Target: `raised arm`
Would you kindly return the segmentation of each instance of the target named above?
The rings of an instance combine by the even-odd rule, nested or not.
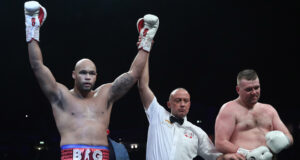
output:
[[[41,25],[42,25],[46,18],[47,12],[46,14],[46,9],[41,6],[38,2],[32,1],[28,1],[30,2],[25,2],[24,6],[25,8],[25,14],[26,36],[26,40],[28,43],[29,60],[31,65],[31,67],[36,77],[41,88],[47,97],[51,102],[56,102],[58,99],[58,89],[55,79],[50,71],[43,63],[42,54],[38,43],[39,39],[39,29]]]
[[[139,95],[140,93],[141,100],[145,109],[147,110],[152,101],[154,97],[154,95],[149,86],[149,56],[148,59],[144,68],[142,75],[139,80],[138,83]]]
[[[113,102],[119,99],[120,98],[129,91],[129,90],[137,81],[141,76],[143,71],[150,52],[151,47],[153,39],[155,35],[159,25],[159,20],[157,16],[151,15],[150,16],[149,14],[144,16],[144,18],[138,20],[138,30],[141,38],[138,47],[139,51],[132,64],[129,71],[119,76],[112,84],[111,88],[109,92],[109,102]]]

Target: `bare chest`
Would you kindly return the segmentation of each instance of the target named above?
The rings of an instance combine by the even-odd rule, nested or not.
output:
[[[66,106],[66,111],[70,116],[78,118],[91,119],[97,120],[97,119],[101,118],[101,119],[105,117],[106,116],[108,112],[107,105],[106,103],[100,100],[95,99],[91,98],[92,99],[83,99],[85,100],[77,99],[73,99],[65,104]]]
[[[266,111],[257,109],[259,110],[253,110],[245,112],[241,112],[241,113],[237,115],[236,122],[237,123],[236,125],[238,130],[248,130],[257,128],[259,129],[270,130],[273,128],[272,121],[272,115]]]

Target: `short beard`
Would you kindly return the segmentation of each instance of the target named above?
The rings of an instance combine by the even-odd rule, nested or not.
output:
[[[88,92],[92,91],[92,90],[94,86],[95,85],[91,85],[91,87],[87,89],[82,85],[81,90],[83,92]]]

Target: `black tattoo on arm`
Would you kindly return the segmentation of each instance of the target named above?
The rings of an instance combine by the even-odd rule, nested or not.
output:
[[[136,81],[129,73],[125,73],[120,76],[114,81],[112,86],[110,90],[110,102],[113,102],[117,100],[127,93],[135,83]]]

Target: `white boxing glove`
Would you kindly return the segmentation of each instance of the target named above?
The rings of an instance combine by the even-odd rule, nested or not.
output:
[[[272,160],[273,155],[266,146],[261,146],[257,148],[252,150],[246,155],[246,159],[249,160]]]
[[[47,16],[47,13],[45,8],[41,6],[38,2],[34,1],[29,1],[24,3],[25,18],[26,34],[26,41],[29,42],[33,39],[39,41],[39,33],[40,27],[44,22]]]
[[[282,132],[280,131],[275,130],[277,131],[271,131],[267,133],[265,137],[267,146],[269,147],[272,152],[277,154],[278,153],[289,146],[290,144],[289,138]]]
[[[138,49],[142,49],[148,52],[150,52],[152,44],[153,39],[158,29],[159,25],[159,20],[157,16],[150,14],[148,14],[141,18],[137,21],[137,28],[139,33],[139,37],[140,39],[138,43]]]

